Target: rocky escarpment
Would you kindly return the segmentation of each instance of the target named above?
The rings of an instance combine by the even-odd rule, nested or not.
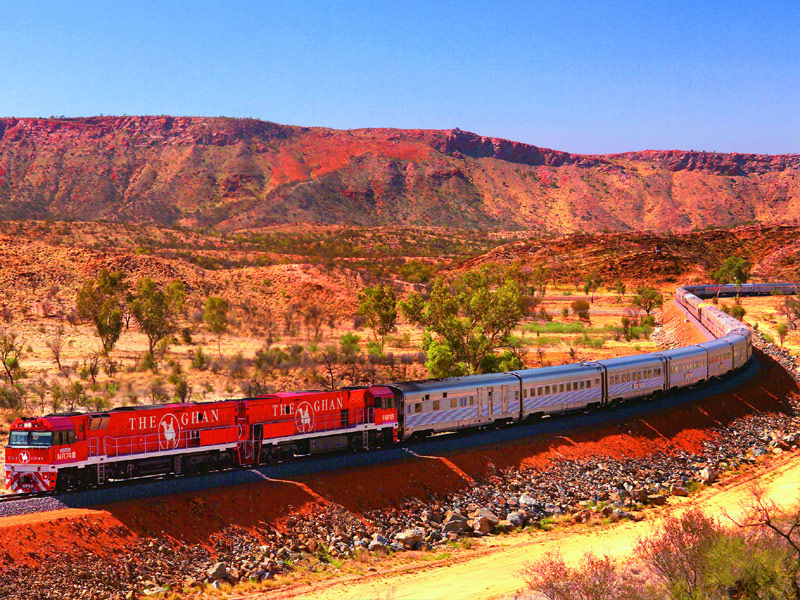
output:
[[[296,222],[309,222],[364,225],[451,225],[559,232],[649,230],[663,233],[752,222],[768,224],[794,223],[800,216],[800,157],[672,151],[649,151],[603,156],[578,155],[462,131],[378,129],[336,130],[317,127],[296,127],[249,119],[154,116],[150,117],[96,117],[72,119],[0,119],[0,219],[102,220],[230,229]]]

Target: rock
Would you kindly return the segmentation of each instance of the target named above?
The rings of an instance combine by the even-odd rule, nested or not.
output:
[[[418,528],[414,528],[412,529],[407,529],[395,536],[395,540],[408,549],[413,549],[416,545],[421,543],[424,537],[424,531]]]
[[[528,519],[527,515],[521,511],[515,511],[507,514],[507,519],[513,527],[523,527],[526,523]]]
[[[699,472],[700,479],[704,484],[708,485],[717,481],[718,475],[718,471],[710,467],[706,467]]]
[[[652,505],[658,506],[662,506],[666,504],[667,500],[666,496],[659,494],[648,495],[648,503]]]
[[[220,579],[224,579],[227,575],[227,568],[224,562],[217,563],[206,571],[206,574],[211,581],[215,581]]]
[[[372,537],[373,541],[376,541],[382,545],[387,545],[390,541],[385,537],[379,533],[374,533]]]
[[[489,517],[483,514],[473,521],[473,528],[474,532],[484,535],[490,533],[499,522],[499,520],[493,520]]]
[[[386,545],[377,540],[373,540],[369,543],[368,547],[368,551],[374,551],[385,548],[383,547]]]
[[[450,512],[446,515],[442,530],[443,534],[456,533],[469,530],[469,526],[467,518],[457,513]]]
[[[675,496],[684,497],[688,496],[688,492],[687,488],[677,484],[673,484],[670,488],[670,493]]]
[[[764,455],[768,453],[768,451],[765,447],[761,446],[757,446],[752,449],[752,453],[754,457],[758,457]]]
[[[519,498],[519,504],[526,506],[535,506],[537,503],[535,499],[527,493],[523,493]]]

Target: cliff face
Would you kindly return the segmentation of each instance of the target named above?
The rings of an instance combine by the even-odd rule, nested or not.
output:
[[[800,155],[773,156],[670,151],[647,151],[604,156],[577,155],[460,131],[370,129],[346,130],[296,127],[246,119],[170,117],[97,117],[80,119],[0,119],[0,219],[22,218],[124,221],[226,229],[292,222],[347,223],[361,225],[446,225],[534,229],[560,232],[614,230],[677,231],[755,221],[767,224],[796,222],[800,214]]]

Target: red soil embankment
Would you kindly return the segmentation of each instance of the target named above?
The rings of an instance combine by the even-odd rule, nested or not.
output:
[[[467,449],[439,457],[413,457],[405,461],[300,477],[293,481],[267,481],[209,491],[113,504],[93,510],[72,510],[0,519],[0,564],[14,562],[34,565],[49,556],[93,552],[105,556],[125,554],[137,539],[167,536],[180,542],[206,544],[211,536],[232,525],[252,530],[265,526],[278,527],[290,515],[306,514],[332,502],[357,515],[371,509],[397,507],[409,498],[448,493],[470,485],[473,480],[505,467],[546,466],[551,460],[596,457],[640,457],[676,449],[695,451],[714,435],[712,430],[750,412],[786,411],[785,398],[798,393],[797,385],[779,364],[760,354],[761,372],[734,392],[707,398],[700,402],[654,412],[642,418],[591,428],[568,430],[562,435],[549,434],[489,447]]]

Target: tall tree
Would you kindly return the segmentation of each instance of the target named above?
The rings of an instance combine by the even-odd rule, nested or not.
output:
[[[622,297],[626,292],[626,286],[618,276],[615,281],[612,285],[612,290],[616,293],[618,297],[618,301],[620,302],[622,301]]]
[[[481,365],[485,358],[499,347],[505,345],[514,328],[524,316],[523,292],[518,282],[509,278],[494,290],[490,285],[490,273],[485,269],[467,272],[450,283],[441,278],[435,279],[429,298],[425,299],[418,293],[411,293],[407,299],[399,304],[401,310],[408,319],[425,327],[426,331],[423,340],[423,350],[429,353],[428,368],[431,376],[438,377],[478,372],[482,372]]]
[[[216,336],[218,345],[218,353],[221,357],[221,347],[220,343],[221,335],[227,331],[228,323],[228,315],[229,305],[227,300],[221,297],[210,296],[206,300],[203,315],[203,321],[207,326],[210,332]]]
[[[383,352],[385,338],[395,327],[397,316],[397,300],[393,289],[387,285],[381,286],[377,284],[374,288],[366,287],[357,295],[358,303],[357,313],[366,319],[367,323],[372,330],[376,341]]]
[[[751,263],[746,259],[739,256],[732,256],[725,259],[717,270],[711,272],[710,275],[713,281],[718,284],[717,293],[717,299],[719,296],[719,286],[732,283],[737,287],[737,298],[738,296],[738,287],[748,281],[750,275]]]
[[[96,280],[90,279],[85,282],[78,292],[76,300],[76,308],[80,318],[92,322],[101,341],[103,353],[107,356],[120,336],[123,324],[123,307],[127,286],[124,273],[120,272],[113,272],[103,269]]]
[[[150,278],[145,277],[137,283],[136,288],[130,308],[134,318],[148,339],[149,351],[152,355],[158,343],[176,330],[176,317],[178,310],[178,306],[182,304],[182,299],[164,290]]]
[[[597,269],[593,269],[584,276],[584,293],[591,294],[590,298],[590,302],[593,303],[594,297],[594,293],[600,288],[603,283],[603,280],[601,275]]]
[[[21,371],[21,367],[20,362],[23,356],[24,341],[14,332],[8,331],[0,333],[0,361],[3,367],[3,377],[7,379],[12,388],[15,384],[15,379]]]

